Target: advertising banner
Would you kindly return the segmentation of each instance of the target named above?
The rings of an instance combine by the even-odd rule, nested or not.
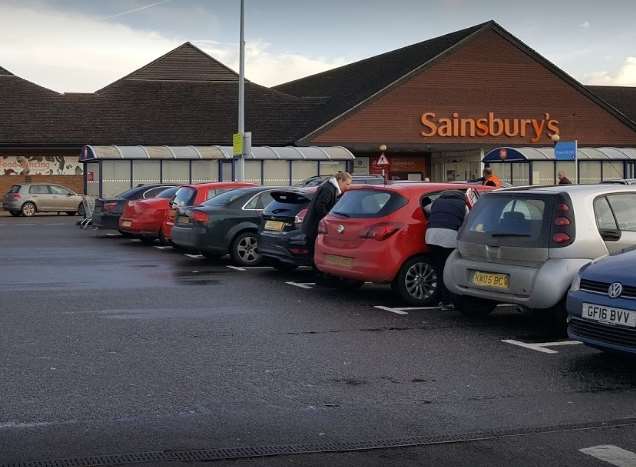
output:
[[[7,175],[83,175],[83,164],[79,162],[78,157],[62,156],[0,156],[0,176]]]

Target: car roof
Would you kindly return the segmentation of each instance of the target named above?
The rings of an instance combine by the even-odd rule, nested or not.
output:
[[[591,184],[587,185],[560,185],[514,187],[497,190],[498,193],[516,193],[567,193],[571,195],[589,195],[609,193],[620,192],[636,192],[636,187],[628,185],[614,184]]]
[[[422,193],[431,193],[448,190],[456,190],[466,188],[473,188],[482,191],[489,191],[493,189],[482,185],[478,185],[467,183],[442,183],[421,182],[417,183],[394,184],[388,185],[356,185],[351,187],[352,190],[370,190],[391,191],[406,195]]]
[[[212,188],[227,187],[236,186],[237,188],[250,187],[255,187],[256,185],[252,183],[248,182],[226,181],[221,181],[219,182],[206,182],[191,184],[186,184],[182,185],[183,187],[202,188]]]

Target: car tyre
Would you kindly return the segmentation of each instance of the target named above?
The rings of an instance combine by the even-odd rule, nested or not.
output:
[[[473,297],[451,294],[451,301],[457,311],[470,318],[483,318],[489,315],[493,311],[497,304],[491,301]]]
[[[78,205],[77,214],[82,217],[85,217],[86,215],[85,209],[83,204]]]
[[[17,217],[21,215],[21,211],[11,210],[9,211],[12,216]]]
[[[551,308],[540,310],[533,310],[540,320],[544,331],[549,335],[556,338],[560,338],[567,337],[567,308],[565,298]]]
[[[243,232],[236,236],[232,243],[231,252],[232,259],[235,264],[241,266],[256,266],[262,262],[262,255],[257,252],[257,246],[258,244],[256,232],[248,231],[247,232]]]
[[[316,281],[317,284],[323,287],[331,288],[341,290],[354,290],[359,288],[363,286],[364,282],[352,279],[338,277],[324,273],[319,272]]]
[[[428,306],[437,303],[437,299],[439,294],[439,280],[440,280],[430,257],[421,255],[410,259],[403,265],[393,283],[392,288],[406,303],[416,306]]]
[[[66,214],[70,216],[74,216],[76,215],[76,211],[66,211]]]
[[[27,203],[24,203],[21,209],[21,214],[26,217],[31,217],[35,215],[37,211],[37,209],[34,203],[30,202],[25,202]]]

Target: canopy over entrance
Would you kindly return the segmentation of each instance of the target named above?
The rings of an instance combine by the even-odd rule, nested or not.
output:
[[[483,163],[504,162],[550,161],[556,161],[553,147],[499,147],[488,152],[483,159]],[[610,147],[588,148],[577,148],[577,160],[597,160],[597,161],[610,160],[616,161],[623,160],[636,160],[636,148],[622,148]]]

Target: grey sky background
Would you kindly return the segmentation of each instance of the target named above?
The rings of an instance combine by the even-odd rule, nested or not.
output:
[[[544,1],[522,2],[494,0],[389,0],[246,0],[247,77],[260,84],[273,85],[384,52],[492,19],[573,76],[586,84],[636,85],[636,0],[576,1]],[[238,62],[239,0],[0,0],[0,65],[25,78],[60,92],[92,92],[147,63],[186,41],[190,41],[235,70]]]

